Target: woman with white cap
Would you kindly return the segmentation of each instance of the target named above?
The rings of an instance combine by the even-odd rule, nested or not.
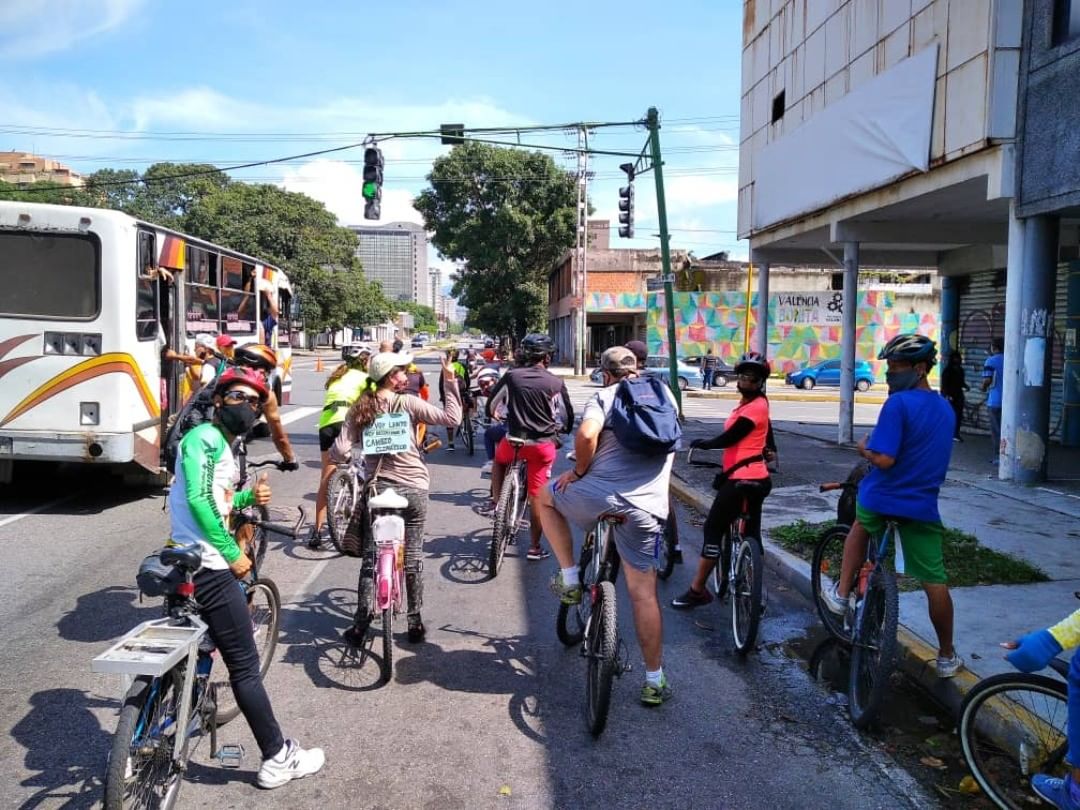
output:
[[[386,414],[403,413],[409,417],[408,446],[399,452],[375,453],[365,452],[365,470],[369,481],[374,479],[377,490],[389,485],[410,504],[403,514],[406,535],[405,570],[409,642],[420,642],[426,632],[421,618],[422,598],[422,546],[430,477],[417,434],[419,423],[448,426],[458,424],[462,416],[461,400],[449,360],[444,356],[442,363],[442,378],[445,383],[445,410],[406,393],[408,378],[406,369],[414,358],[408,353],[381,352],[372,357],[368,365],[368,381],[361,395],[349,410],[342,430],[331,450],[331,460],[339,464],[347,462],[353,445],[363,442],[364,433]],[[356,646],[362,645],[372,616],[370,555],[365,555],[358,586],[358,606],[353,626],[344,633],[345,640]]]

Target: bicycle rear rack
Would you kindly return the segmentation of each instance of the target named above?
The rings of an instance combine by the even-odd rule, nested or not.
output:
[[[185,657],[190,657],[193,662],[197,654],[199,642],[207,631],[207,626],[196,617],[189,617],[189,624],[175,625],[172,619],[164,618],[143,622],[131,630],[107,650],[94,658],[91,664],[92,672],[133,676],[143,675],[160,677],[177,665]]]

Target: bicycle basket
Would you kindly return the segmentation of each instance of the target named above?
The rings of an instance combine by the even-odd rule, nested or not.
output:
[[[174,591],[176,586],[183,580],[182,574],[174,567],[165,565],[160,558],[161,549],[145,557],[140,565],[136,577],[137,586],[143,595],[152,598],[163,597]]]

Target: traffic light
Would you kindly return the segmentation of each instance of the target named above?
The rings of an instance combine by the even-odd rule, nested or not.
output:
[[[377,220],[381,218],[381,199],[382,193],[384,160],[380,149],[375,144],[366,148],[364,154],[364,161],[362,195],[365,201],[364,219],[369,220]]]
[[[619,193],[620,198],[619,205],[619,220],[620,224],[619,231],[620,238],[634,238],[634,187],[631,181],[628,185],[620,188]]]

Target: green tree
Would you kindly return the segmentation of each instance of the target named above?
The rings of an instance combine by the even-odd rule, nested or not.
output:
[[[433,332],[437,330],[437,318],[434,309],[425,305],[412,302],[399,302],[396,308],[400,311],[408,311],[414,316],[414,329],[420,331]]]
[[[86,205],[90,204],[83,189],[77,187],[65,186],[47,182],[35,185],[24,187],[0,181],[0,200],[69,205]]]
[[[548,273],[563,252],[573,245],[575,237],[576,190],[573,177],[558,167],[550,156],[536,152],[466,142],[436,160],[428,179],[430,185],[414,201],[441,255],[467,263],[455,276],[452,293],[469,311],[468,324],[491,334],[507,334],[520,338],[530,330],[543,329],[547,319]]]

